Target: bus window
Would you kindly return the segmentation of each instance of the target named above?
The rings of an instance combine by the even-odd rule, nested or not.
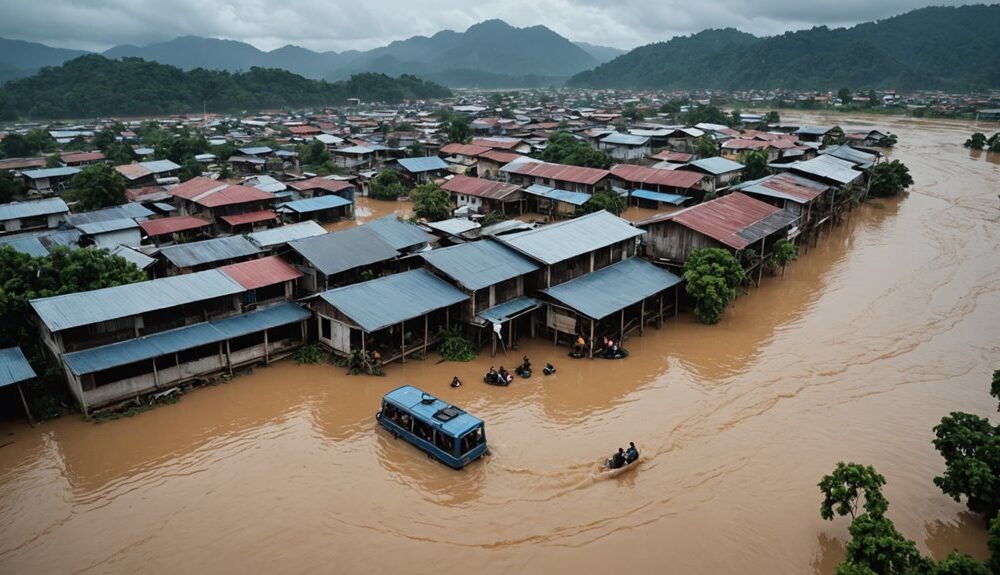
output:
[[[461,438],[461,453],[467,453],[484,441],[484,439],[481,427],[478,427]]]
[[[436,447],[449,454],[453,454],[453,438],[439,431],[435,431],[434,436],[434,443]]]
[[[419,438],[430,443],[432,440],[433,430],[430,425],[418,419],[414,419],[413,433]]]

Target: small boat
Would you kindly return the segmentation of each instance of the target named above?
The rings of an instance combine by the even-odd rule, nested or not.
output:
[[[641,460],[641,453],[634,461],[626,463],[620,468],[614,468],[610,467],[611,462],[610,458],[604,461],[600,471],[600,478],[612,478],[617,477],[631,469],[638,466],[638,464]]]

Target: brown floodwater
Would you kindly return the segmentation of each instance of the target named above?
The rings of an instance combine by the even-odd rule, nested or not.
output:
[[[343,220],[322,224],[327,231],[336,231],[362,225],[372,220],[393,214],[401,218],[409,218],[412,214],[412,203],[408,200],[389,201],[379,200],[360,195],[355,197],[355,218],[350,220]]]
[[[886,477],[890,516],[902,533],[939,559],[954,549],[985,557],[985,526],[931,483],[944,466],[931,445],[933,425],[953,409],[997,416],[987,388],[991,371],[1000,365],[1000,166],[961,147],[972,126],[953,122],[809,116],[808,121],[886,127],[901,137],[891,156],[905,160],[917,181],[909,195],[865,204],[789,267],[784,277],[768,279],[736,302],[717,326],[701,326],[685,314],[626,342],[632,354],[624,361],[572,360],[546,340],[526,340],[509,358],[482,356],[470,364],[438,363],[436,357],[389,366],[387,378],[345,376],[341,368],[282,362],[135,417],[95,425],[70,416],[32,429],[18,421],[2,422],[0,439],[0,573],[200,572],[483,573],[618,572],[831,574],[844,552],[848,521],[821,521],[816,483],[842,459],[873,464]],[[493,455],[461,471],[449,470],[376,428],[373,416],[382,394],[403,383],[413,383],[484,418]],[[537,364],[553,361],[558,373],[497,388],[478,383],[489,364],[513,366],[524,352]],[[631,439],[644,452],[639,467],[614,479],[599,479],[596,462]],[[455,374],[467,383],[457,390],[446,385]]]

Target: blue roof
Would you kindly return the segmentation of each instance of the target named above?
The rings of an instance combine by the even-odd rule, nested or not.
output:
[[[606,211],[602,210],[576,218],[542,226],[532,230],[498,236],[499,241],[536,260],[550,265],[645,234],[645,232],[626,221]]]
[[[10,347],[12,348],[0,349],[0,387],[2,387],[13,384],[36,377],[35,373],[30,365],[27,361],[19,347]]]
[[[340,207],[353,204],[352,202],[336,195],[326,195],[317,197],[289,202],[282,205],[285,208],[300,213],[312,212]]]
[[[587,202],[591,197],[589,194],[562,190],[538,184],[534,184],[525,189],[525,192],[534,195],[557,201],[579,206]]]
[[[415,415],[453,437],[459,437],[482,425],[483,421],[471,415],[460,409],[432,396],[413,386],[404,385],[386,394],[383,399],[389,401]],[[458,415],[446,422],[435,419],[434,414],[447,407],[452,407],[459,411]],[[422,402],[425,397],[429,400],[434,400],[427,403]]]
[[[469,299],[466,294],[435,276],[428,270],[421,268],[323,292],[319,296],[369,333]]]
[[[424,252],[418,254],[432,266],[469,290],[475,291],[537,270],[538,266],[525,256],[492,240],[488,239]]]
[[[413,224],[399,220],[395,215],[389,215],[369,222],[360,227],[374,233],[395,249],[402,251],[433,241],[434,237]]]
[[[631,191],[631,196],[643,199],[672,204],[673,205],[680,205],[690,198],[686,196],[674,194],[656,192],[642,189],[636,189]]]
[[[290,302],[218,321],[200,323],[131,340],[66,354],[62,358],[73,373],[83,375],[135,362],[146,360],[208,344],[215,343],[276,327],[304,320],[312,314],[308,311]]]
[[[49,250],[42,242],[40,238],[35,236],[31,237],[21,237],[9,239],[4,238],[0,238],[0,246],[5,245],[9,246],[16,251],[22,253],[35,257],[44,257],[49,255]]]
[[[442,159],[437,156],[425,156],[427,157],[405,158],[401,158],[397,160],[400,166],[409,172],[414,173],[419,173],[440,170],[445,170],[449,167]]]
[[[27,170],[22,172],[22,176],[32,179],[41,179],[53,177],[70,176],[74,175],[80,172],[80,169],[72,167],[58,167],[54,168],[44,168],[32,170]]]
[[[741,170],[745,168],[743,164],[721,157],[709,157],[689,162],[689,166],[696,167],[703,171],[713,175],[718,175]]]
[[[681,278],[638,257],[633,257],[570,281],[545,290],[541,292],[589,318],[599,320],[656,294],[681,282]]]
[[[523,313],[537,308],[541,305],[536,299],[525,296],[521,296],[508,301],[478,313],[477,317],[485,321],[493,323],[502,323]]]
[[[57,197],[31,201],[0,204],[0,221],[17,219],[35,216],[62,214],[68,213],[69,209],[63,199]]]

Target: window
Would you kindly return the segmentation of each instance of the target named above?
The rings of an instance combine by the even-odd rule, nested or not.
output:
[[[328,318],[320,316],[319,320],[320,322],[320,328],[321,332],[320,337],[326,340],[332,340],[332,329],[331,320]]]

